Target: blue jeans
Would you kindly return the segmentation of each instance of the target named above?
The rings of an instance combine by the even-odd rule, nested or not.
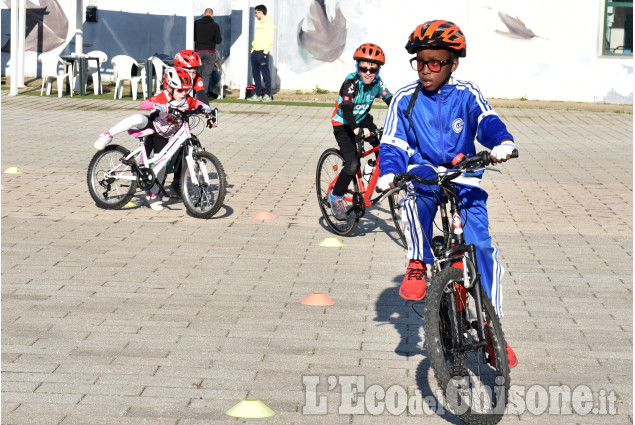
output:
[[[256,90],[256,95],[260,96],[263,82],[268,96],[271,96],[271,77],[268,63],[269,55],[265,56],[263,51],[253,51],[250,56],[252,68],[252,74]],[[261,73],[262,75],[262,83],[261,82]]]
[[[213,91],[213,90],[220,81],[221,79],[221,73],[218,71],[213,71],[210,77],[208,89],[208,91]]]

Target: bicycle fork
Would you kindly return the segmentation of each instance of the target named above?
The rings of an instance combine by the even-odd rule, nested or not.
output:
[[[451,260],[451,267],[462,269],[464,274],[463,285],[455,284],[454,292],[455,302],[451,312],[458,317],[458,312],[465,308],[466,298],[466,291],[469,289],[475,301],[476,319],[477,322],[476,329],[478,333],[479,342],[467,345],[461,345],[458,349],[467,349],[480,348],[488,344],[482,307],[482,295],[480,278],[481,276],[478,270],[478,265],[476,261],[476,248],[474,244],[466,244],[464,236],[462,219],[459,212],[458,203],[455,197],[446,197],[450,202],[450,213],[452,217],[452,225],[448,225],[448,220],[447,213],[445,208],[441,208],[441,213],[444,232],[448,232],[452,226],[451,239],[451,247],[445,251],[445,258]],[[461,257],[452,261],[452,257]],[[470,280],[470,273],[474,278]]]
[[[206,172],[202,172],[203,182],[202,186],[201,183],[197,177],[196,170],[195,166],[196,166],[193,156],[192,148],[186,144],[184,147],[184,155],[192,183],[196,186],[200,186],[207,187],[209,184],[209,177]]]

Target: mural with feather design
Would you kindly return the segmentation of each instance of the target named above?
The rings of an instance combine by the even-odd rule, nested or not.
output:
[[[27,0],[26,3],[26,32],[25,50],[39,53],[51,51],[65,43],[69,28],[69,21],[64,11],[57,0],[40,0],[39,5]],[[9,39],[2,47],[2,52],[10,52],[10,48],[11,40]],[[10,9],[10,0],[4,0],[5,5]]]
[[[306,22],[312,26],[312,29],[302,29],[305,23],[305,18],[302,18],[298,25],[297,32],[297,38],[300,48],[306,50],[314,59],[325,62],[332,62],[338,59],[344,50],[346,44],[347,32],[346,19],[342,13],[338,2],[335,7],[335,17],[329,18],[324,0],[314,0],[311,4],[306,18]]]
[[[508,28],[509,32],[505,32],[500,30],[496,30],[497,33],[507,36],[516,38],[527,39],[538,37],[531,29],[527,28],[525,24],[517,17],[515,18],[502,12],[498,12],[498,15],[507,28]]]

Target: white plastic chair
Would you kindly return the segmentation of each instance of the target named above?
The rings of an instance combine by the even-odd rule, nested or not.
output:
[[[122,98],[123,90],[123,81],[128,80],[130,83],[133,100],[137,100],[138,86],[140,81],[142,84],[142,93],[145,100],[147,90],[146,77],[146,72],[143,64],[139,64],[134,58],[126,55],[117,55],[111,59],[111,63],[113,66],[113,74],[116,81],[114,99]],[[134,65],[140,70],[140,74],[136,75],[132,75],[132,69]]]
[[[51,94],[52,86],[52,80],[56,78],[57,82],[58,97],[62,97],[64,80],[67,79],[67,86],[70,92],[71,98],[73,94],[73,77],[72,64],[63,61],[58,55],[50,53],[43,53],[38,56],[38,60],[42,65],[42,80],[41,97],[43,94],[45,85],[46,87],[47,96]],[[63,71],[60,72],[59,67],[60,63],[63,67]]]
[[[220,86],[220,99],[223,99],[224,97],[224,90],[225,74],[224,67],[222,66],[224,62],[219,65],[219,70],[221,74],[221,78],[219,82]]]
[[[161,87],[163,74],[165,69],[169,66],[158,57],[152,56],[149,59],[152,61],[154,69],[153,73],[154,77],[153,79],[156,83],[157,91],[159,91]],[[152,96],[153,94],[152,92],[147,96]]]
[[[94,61],[87,61],[87,70],[85,76],[86,80],[84,82],[86,88],[88,75],[92,75],[92,79],[94,88],[94,95],[103,94],[102,82],[100,76],[100,68],[102,64],[106,62],[108,58],[107,54],[101,51],[96,50],[87,53],[87,56],[91,57],[95,57],[99,58],[99,63],[96,68]]]

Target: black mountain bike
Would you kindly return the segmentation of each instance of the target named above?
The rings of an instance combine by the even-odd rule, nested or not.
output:
[[[430,282],[427,286],[427,294],[424,302],[413,303],[413,308],[421,317],[416,305],[424,304],[423,318],[426,344],[431,365],[439,385],[443,391],[448,409],[469,424],[488,425],[498,423],[502,418],[507,402],[510,383],[510,373],[505,339],[499,319],[490,300],[482,287],[477,263],[475,245],[465,243],[463,232],[465,224],[461,219],[462,206],[455,187],[455,180],[466,172],[470,173],[481,170],[492,170],[490,152],[484,151],[470,157],[464,157],[455,161],[453,168],[439,172],[433,171],[426,179],[414,174],[398,174],[393,181],[397,187],[386,193],[404,188],[412,182],[410,193],[420,185],[438,185],[442,196],[439,209],[442,235],[434,237],[431,244],[435,258]],[[519,154],[515,149],[512,158],[516,158]]]

